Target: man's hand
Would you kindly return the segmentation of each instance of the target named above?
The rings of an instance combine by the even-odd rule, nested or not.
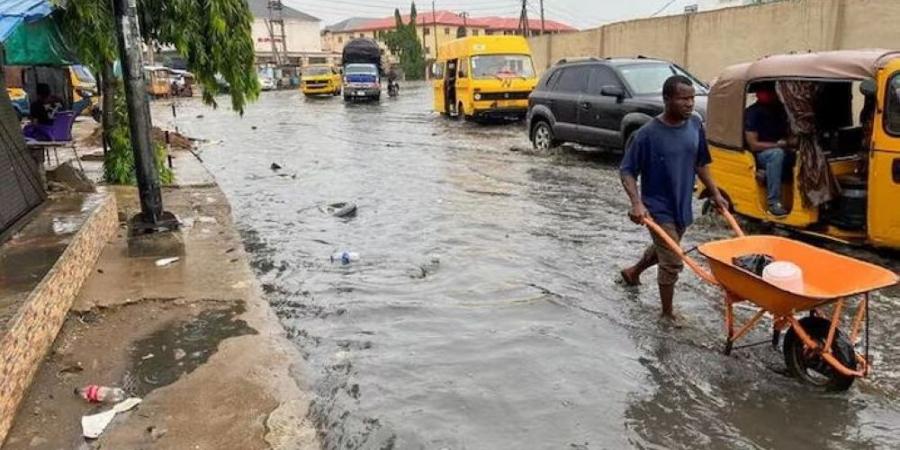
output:
[[[641,203],[635,203],[632,207],[628,214],[631,221],[637,224],[644,224],[644,219],[649,218],[649,213],[645,206]]]
[[[710,199],[717,210],[721,212],[730,210],[730,204],[721,194],[718,190],[710,197]]]

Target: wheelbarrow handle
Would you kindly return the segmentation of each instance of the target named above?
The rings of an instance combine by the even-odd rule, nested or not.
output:
[[[684,261],[687,266],[691,268],[700,278],[714,285],[719,285],[719,283],[711,273],[699,265],[695,260],[685,253],[678,243],[673,240],[653,219],[648,216],[643,219],[643,223],[654,233],[661,238],[670,249]]]
[[[745,233],[744,232],[731,212],[724,208],[718,210],[722,214],[737,237],[744,237]]]

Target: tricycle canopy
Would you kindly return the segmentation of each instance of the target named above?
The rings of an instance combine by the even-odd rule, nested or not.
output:
[[[708,101],[708,113],[707,136],[712,143],[729,148],[743,148],[743,122],[747,85],[755,81],[785,79],[848,80],[862,80],[874,78],[878,70],[892,59],[900,57],[900,51],[878,49],[868,50],[848,50],[795,54],[785,54],[769,56],[750,63],[739,64],[726,68],[714,82],[711,88]]]

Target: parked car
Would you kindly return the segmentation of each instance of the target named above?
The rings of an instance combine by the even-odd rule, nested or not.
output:
[[[262,91],[270,91],[276,89],[276,84],[274,79],[272,78],[260,75],[259,80],[260,87]]]
[[[616,149],[626,148],[629,139],[636,130],[663,111],[662,87],[665,80],[672,75],[684,75],[694,81],[696,92],[695,110],[705,119],[708,87],[681,67],[669,61],[640,57],[636,58],[622,58],[562,60],[544,74],[530,97],[527,117],[529,136],[536,150],[546,150],[565,142]]]

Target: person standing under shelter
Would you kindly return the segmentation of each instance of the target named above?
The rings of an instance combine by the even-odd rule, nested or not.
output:
[[[679,242],[693,220],[692,211],[693,189],[697,175],[710,193],[710,199],[717,208],[728,208],[728,204],[716,187],[709,170],[711,160],[701,119],[693,113],[695,90],[692,80],[676,74],[666,80],[663,87],[665,110],[637,131],[632,143],[627,149],[620,167],[620,177],[631,204],[628,216],[634,223],[641,224],[648,218],[652,218],[675,242]],[[651,231],[652,243],[636,264],[621,271],[622,281],[631,286],[640,285],[640,275],[650,267],[659,264],[657,281],[662,308],[662,318],[675,319],[673,308],[674,289],[683,265],[681,258],[666,245],[662,238]]]

